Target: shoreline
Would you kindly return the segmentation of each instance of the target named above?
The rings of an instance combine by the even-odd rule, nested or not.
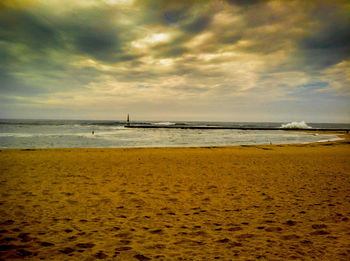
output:
[[[272,127],[241,127],[219,126],[199,126],[177,125],[150,125],[144,124],[146,125],[124,125],[125,128],[138,128],[165,129],[198,129],[211,130],[209,129],[216,130],[220,129],[225,130],[272,130],[293,131],[316,131],[320,132],[337,131],[342,131],[349,132],[350,130],[349,128],[311,128],[313,127],[307,128],[294,128]]]
[[[335,135],[338,137],[330,140],[322,140],[313,142],[295,143],[282,143],[268,144],[270,143],[262,144],[252,144],[230,145],[205,145],[195,146],[191,145],[185,146],[176,145],[172,146],[147,146],[141,147],[143,146],[127,147],[73,147],[51,148],[35,148],[31,147],[15,148],[0,148],[0,150],[36,150],[67,149],[144,149],[151,148],[149,149],[155,148],[153,149],[162,148],[219,148],[226,148],[244,146],[244,147],[253,146],[272,146],[287,145],[310,144],[315,144],[331,142],[339,142],[343,140],[350,140],[350,134],[346,131],[326,131],[322,132],[311,130],[286,130],[292,132],[303,132],[317,134],[330,134]]]
[[[98,259],[113,260],[253,260],[261,258],[271,260],[301,259],[346,260],[350,258],[349,246],[350,212],[350,135],[343,134],[345,139],[331,142],[300,144],[228,146],[220,147],[92,148],[40,149],[0,149],[0,259],[13,260],[25,257],[30,260],[94,260]]]

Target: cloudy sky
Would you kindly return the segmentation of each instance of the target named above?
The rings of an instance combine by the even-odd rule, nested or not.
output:
[[[171,0],[0,0],[0,118],[106,119],[124,119],[128,112],[133,119],[156,120],[259,121],[283,121],[304,120],[310,122],[350,122],[350,0],[215,0],[211,1]]]

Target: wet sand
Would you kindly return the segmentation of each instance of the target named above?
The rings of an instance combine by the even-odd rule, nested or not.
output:
[[[343,141],[315,144],[192,148],[95,149],[21,149],[0,150],[0,260],[24,258],[35,260],[194,260],[254,260],[258,259],[279,260],[293,259],[308,260],[350,260],[350,145],[348,136]]]

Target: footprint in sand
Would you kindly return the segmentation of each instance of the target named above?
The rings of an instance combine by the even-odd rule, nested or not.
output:
[[[163,244],[157,244],[149,246],[145,247],[148,249],[164,249],[165,247],[165,245]]]
[[[242,243],[238,242],[230,242],[228,247],[230,248],[233,247],[242,247],[243,246]]]
[[[323,230],[316,230],[318,231],[311,232],[310,235],[326,235],[330,234],[330,232]]]
[[[33,255],[33,252],[22,249],[19,249],[16,254],[17,257],[28,257]]]
[[[91,248],[95,246],[95,244],[91,243],[78,243],[76,246],[80,248]]]
[[[124,238],[130,238],[133,236],[128,232],[124,232],[126,233],[120,233],[115,235],[115,237]]]
[[[231,241],[227,238],[223,238],[225,239],[221,239],[216,242],[220,243],[227,243]]]
[[[289,220],[285,222],[284,225],[293,226],[297,224],[297,222],[295,221]]]
[[[41,244],[39,245],[46,247],[54,246],[55,244],[48,242],[41,242]]]
[[[282,228],[278,227],[268,227],[270,228],[266,228],[265,231],[268,232],[278,232],[282,231]]]
[[[11,225],[15,222],[12,220],[7,220],[7,221],[0,223],[0,225]]]
[[[75,250],[69,247],[67,247],[62,250],[59,251],[63,253],[66,254],[70,254],[74,252]]]
[[[18,240],[16,238],[8,237],[7,237],[2,239],[1,238],[0,243],[2,243],[14,241]]]
[[[0,245],[0,251],[8,251],[12,249],[14,249],[17,247],[15,245],[11,244],[7,244],[5,245]]]
[[[123,244],[127,245],[131,243],[131,241],[129,240],[120,240],[120,243]]]
[[[104,259],[108,257],[108,255],[107,255],[101,251],[100,251],[93,256],[97,259]]]
[[[138,255],[134,255],[135,258],[141,261],[144,261],[151,260],[151,258],[149,258],[141,254],[136,254]]]
[[[28,237],[29,233],[22,233],[18,235],[18,238],[21,238],[21,242],[29,242],[34,240],[34,238],[31,238],[29,235]]]
[[[289,234],[291,235],[285,235],[281,237],[283,240],[295,240],[300,238],[300,236],[293,234]]]
[[[132,247],[125,246],[121,247],[115,248],[115,251],[125,251],[132,250]]]
[[[79,202],[75,200],[67,199],[69,200],[66,200],[69,204],[74,205],[75,205],[79,204]]]
[[[190,234],[190,235],[195,236],[207,236],[207,233],[204,231],[196,231],[191,233]]]
[[[307,240],[302,240],[300,243],[304,245],[310,245],[314,242]]]
[[[239,239],[243,240],[254,237],[256,235],[252,234],[247,234],[249,233],[245,234],[237,235],[236,238]]]
[[[163,230],[161,229],[157,229],[155,230],[149,231],[150,233],[155,234],[159,234],[163,232]]]
[[[323,224],[313,224],[312,227],[314,229],[322,229],[327,228],[327,225]]]

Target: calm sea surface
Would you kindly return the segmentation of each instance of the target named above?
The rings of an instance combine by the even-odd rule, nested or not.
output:
[[[315,134],[299,132],[278,131],[274,130],[268,131],[236,130],[209,130],[187,129],[129,129],[124,127],[125,121],[58,120],[10,120],[0,120],[0,148],[91,148],[114,147],[154,147],[177,146],[205,146],[238,145],[303,143],[331,140],[337,139],[337,135],[327,134]],[[174,125],[204,126],[259,127],[280,127],[283,123],[249,122],[251,123],[237,122],[146,122],[131,122],[135,124]],[[320,128],[350,128],[350,124],[328,124],[324,123],[314,124],[307,123],[309,127]]]

